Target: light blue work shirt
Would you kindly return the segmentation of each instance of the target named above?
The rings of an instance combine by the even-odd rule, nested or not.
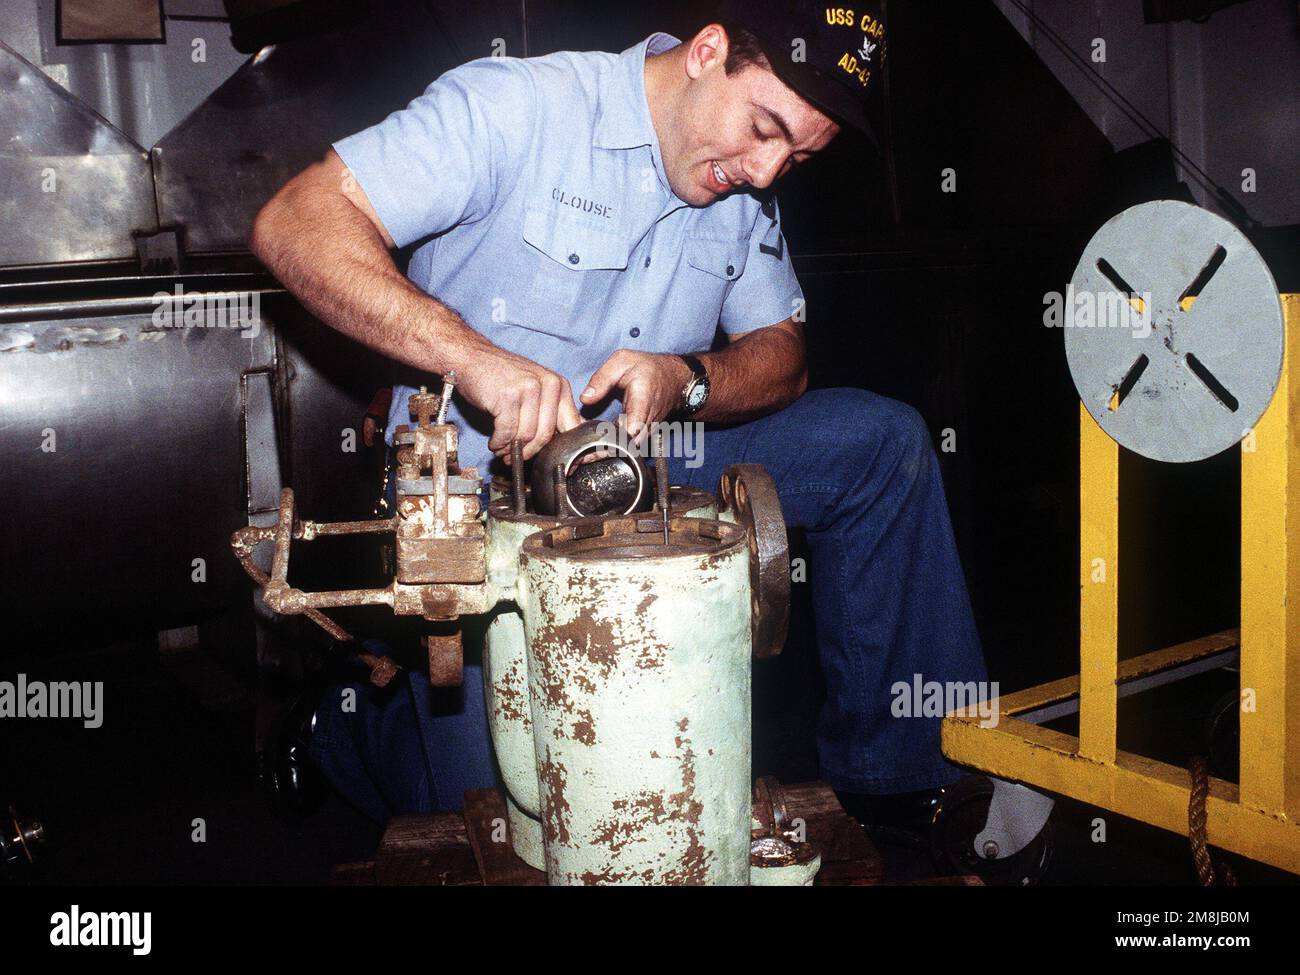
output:
[[[692,208],[670,191],[643,84],[645,57],[677,47],[680,40],[659,32],[619,55],[603,52],[561,52],[529,60],[489,56],[446,72],[408,107],[334,145],[399,248],[421,241],[407,268],[410,281],[448,306],[493,343],[566,376],[576,398],[602,363],[617,349],[678,353],[708,350],[719,326],[732,335],[779,323],[795,314],[803,299],[779,225],[776,202],[736,191],[703,208]],[[491,419],[454,396],[449,414],[460,427],[460,463],[489,475]],[[398,424],[409,423],[409,387],[396,386],[389,418],[388,440]],[[589,419],[613,419],[621,410],[614,398],[580,411]]]

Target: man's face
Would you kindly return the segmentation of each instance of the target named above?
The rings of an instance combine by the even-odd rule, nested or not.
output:
[[[752,64],[730,75],[725,72],[726,35],[720,28],[708,27],[691,41],[685,67],[690,80],[683,97],[682,110],[667,121],[660,142],[668,182],[677,196],[692,206],[706,206],[729,192],[749,186],[763,189],[824,146],[839,132],[839,126],[790,89],[768,68]]]

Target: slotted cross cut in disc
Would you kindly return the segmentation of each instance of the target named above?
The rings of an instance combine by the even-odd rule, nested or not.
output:
[[[1179,201],[1156,201],[1130,207],[1103,225],[1088,244],[1075,271],[1065,305],[1065,347],[1071,374],[1083,404],[1105,432],[1120,444],[1148,458],[1168,462],[1190,462],[1213,456],[1243,439],[1264,412],[1279,382],[1284,341],[1283,312],[1274,279],[1259,254],[1234,226],[1208,211]]]

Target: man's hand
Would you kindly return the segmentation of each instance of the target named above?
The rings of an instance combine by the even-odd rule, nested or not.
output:
[[[456,391],[473,405],[489,413],[495,419],[488,447],[509,464],[511,442],[517,438],[523,442],[524,459],[534,457],[556,433],[574,428],[582,422],[573,398],[571,387],[564,377],[518,355],[484,343],[488,347],[477,352],[463,370],[458,370]]]
[[[681,393],[691,377],[691,370],[681,358],[674,355],[650,353],[621,349],[614,352],[592,376],[581,396],[581,402],[588,405],[601,401],[614,387],[622,390],[623,411],[622,420],[626,433],[640,443],[649,425],[663,420],[681,406]]]

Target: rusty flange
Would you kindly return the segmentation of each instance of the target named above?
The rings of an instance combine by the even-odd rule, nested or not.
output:
[[[757,659],[778,655],[783,648],[788,628],[790,597],[790,576],[788,538],[776,487],[771,477],[759,464],[735,464],[725,469],[719,483],[718,492],[719,512],[733,512],[736,523],[747,531],[750,554],[751,602],[753,621],[753,654]]]

